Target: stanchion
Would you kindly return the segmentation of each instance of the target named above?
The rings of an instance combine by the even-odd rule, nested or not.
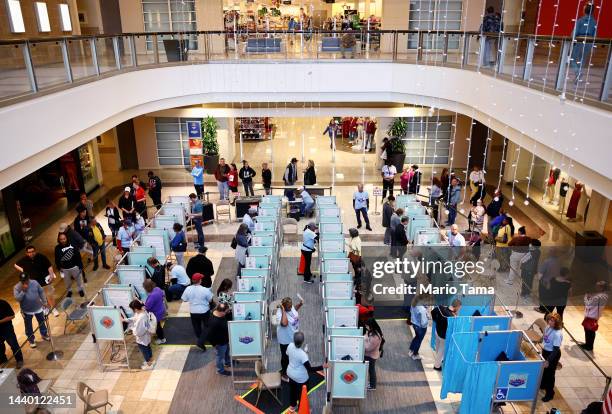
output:
[[[518,307],[521,295],[519,290],[517,293],[517,298],[515,306],[515,309],[510,311],[514,318],[519,319],[523,318],[523,314],[522,312],[518,310]]]
[[[379,187],[374,187],[373,191],[373,195],[375,200],[375,210],[373,213],[373,215],[378,215],[382,214],[378,211],[378,197],[381,196],[382,196],[382,189]]]
[[[47,327],[47,332],[49,339],[51,347],[51,352],[49,352],[46,356],[46,360],[51,361],[57,361],[62,359],[63,357],[63,352],[60,350],[56,350],[54,344],[51,328],[49,321],[49,313],[45,313],[45,323]]]

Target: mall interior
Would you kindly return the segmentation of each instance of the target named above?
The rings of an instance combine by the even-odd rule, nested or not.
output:
[[[224,411],[230,413],[612,413],[612,314],[607,293],[612,263],[612,143],[612,8],[600,0],[1,0],[0,7],[0,141],[0,235],[0,411],[10,412],[194,413]],[[372,263],[402,256],[408,260],[483,261],[485,272],[464,282],[494,287],[472,297],[464,292],[434,295],[372,291],[374,282],[384,285],[462,283],[461,276],[425,272],[411,279],[400,272],[372,278]],[[149,258],[156,258],[164,272],[159,277]]]

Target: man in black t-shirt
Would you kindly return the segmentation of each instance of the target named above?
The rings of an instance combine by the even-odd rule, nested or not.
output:
[[[216,351],[216,363],[217,373],[221,375],[228,376],[232,374],[224,368],[230,366],[228,325],[226,316],[229,310],[228,305],[224,303],[219,303],[213,312],[209,322],[207,338],[211,345],[215,347]]]
[[[7,342],[11,348],[15,359],[17,369],[21,369],[23,365],[23,356],[19,347],[19,346],[12,323],[12,319],[14,319],[15,314],[9,303],[4,300],[0,299],[0,364],[5,364],[8,360],[6,353],[5,342]]]
[[[49,305],[52,309],[53,315],[57,317],[59,314],[55,306],[54,294],[55,290],[52,283],[56,277],[50,260],[44,255],[37,252],[34,246],[30,245],[25,248],[25,256],[14,264],[15,269],[20,273],[25,273],[32,279],[37,281],[43,289],[48,300]]]
[[[457,316],[461,306],[461,302],[459,299],[455,299],[450,307],[446,306],[435,306],[431,313],[433,322],[436,322],[436,328],[434,333],[435,337],[435,344],[436,348],[435,351],[434,370],[441,371],[442,369],[442,364],[445,351],[445,345],[448,323],[448,318]]]

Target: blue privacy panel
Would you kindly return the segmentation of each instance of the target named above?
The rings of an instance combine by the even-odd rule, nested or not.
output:
[[[250,256],[272,256],[274,252],[274,248],[271,246],[249,246],[247,249],[247,254]]]
[[[323,287],[324,297],[331,299],[351,299],[353,296],[353,281],[344,281],[342,282],[324,282]]]
[[[262,320],[263,312],[263,303],[258,301],[256,302],[242,302],[233,304],[232,312],[233,320]]]
[[[327,327],[357,327],[358,312],[358,308],[355,306],[345,306],[343,307],[328,307],[326,314],[326,321]]]
[[[275,231],[276,229],[276,221],[259,221],[259,220],[255,222],[255,231]]]
[[[257,320],[255,321],[232,321],[228,322],[230,345],[230,353],[231,357],[254,357],[263,356],[264,347],[263,344],[263,321]]]
[[[426,213],[426,210],[424,206],[422,206],[420,202],[409,202],[401,206],[398,205],[400,204],[395,204],[399,206],[398,207],[402,207],[404,210],[404,214],[409,217],[416,215],[422,215]]]
[[[330,343],[330,351],[328,357],[330,361],[357,361],[361,362],[364,361],[364,335],[332,335],[329,337]]]
[[[478,362],[482,362],[495,361],[502,351],[504,352],[510,360],[514,361],[519,360],[524,360],[524,356],[520,351],[520,346],[522,339],[522,331],[493,331],[488,333],[488,335],[480,334],[480,339],[478,357]]]
[[[349,281],[352,283],[353,278],[352,274],[348,273],[323,273],[322,278],[324,282],[345,282]]]
[[[318,216],[321,217],[340,217],[340,210],[337,206],[333,206],[321,205],[323,206],[319,206]]]
[[[326,216],[324,217],[317,217],[319,224],[330,223],[336,223],[340,224],[342,222],[340,217],[338,216]]]
[[[356,305],[355,300],[354,298],[350,299],[325,299],[324,304],[326,308],[333,307],[349,307],[354,306]]]
[[[251,242],[253,246],[268,246],[266,247],[274,246],[275,237],[272,235],[258,235],[254,234],[252,237]]]
[[[320,255],[322,259],[322,260],[329,259],[343,259],[347,258],[347,253],[343,251],[321,251]]]
[[[396,204],[399,208],[399,206],[403,206],[411,202],[415,202],[416,200],[416,194],[402,194],[396,196]]]
[[[339,223],[320,223],[319,229],[320,231],[321,237],[325,237],[326,235],[333,234],[342,234],[343,230],[343,226],[342,223],[337,222]]]
[[[341,239],[319,239],[320,247],[320,251],[324,253],[340,253],[346,257],[346,255],[344,252],[345,246],[345,242],[343,238]],[[339,258],[339,255],[335,256]]]
[[[262,196],[261,202],[265,204],[270,203],[281,203],[282,201],[282,196],[278,195],[267,195],[263,197]]]
[[[107,306],[90,306],[88,309],[90,318],[90,322],[93,328],[97,340],[124,340],[124,332],[119,309]]]
[[[420,246],[432,244],[437,244],[441,243],[441,237],[439,229],[435,228],[429,229],[422,229],[418,230],[414,241],[415,245],[419,245]]]
[[[495,331],[510,330],[512,317],[510,316],[477,316],[472,318],[472,331],[478,332],[483,331]]]
[[[183,207],[185,212],[190,211],[191,211],[191,205],[190,200],[188,196],[176,195],[172,196],[168,196],[168,200],[170,204],[181,204]]]
[[[104,305],[120,308],[125,312],[128,317],[132,317],[133,312],[128,305],[135,299],[133,286],[128,285],[108,285],[102,288],[102,294]]]
[[[411,216],[409,219],[407,229],[407,236],[409,241],[414,241],[418,230],[431,228],[432,223],[432,219],[427,215],[420,215],[416,216]]]
[[[137,265],[144,266],[147,264],[147,260],[151,257],[153,256],[153,254],[148,252],[134,252],[130,251],[127,255],[128,263],[130,265]],[[149,249],[153,251],[155,249]]]
[[[163,205],[160,213],[164,215],[173,216],[178,220],[177,222],[184,226],[185,224],[186,211],[182,203],[167,203]]]
[[[235,292],[234,294],[234,298],[235,302],[244,302],[263,301],[265,295],[263,291],[259,291],[261,292]]]
[[[269,269],[250,269],[244,268],[242,269],[241,270],[241,275],[244,276],[248,276],[252,277],[256,276],[267,277],[269,276]]]
[[[349,261],[348,257],[343,259],[327,259],[323,260],[322,264],[323,272],[338,273],[349,273]]]
[[[367,370],[368,364],[363,362],[343,361],[330,361],[331,370],[331,398],[338,398],[361,399],[365,398],[366,392]]]
[[[116,273],[122,285],[131,285],[135,288],[139,295],[141,300],[145,300],[147,296],[145,289],[144,291],[143,283],[145,279],[145,268],[140,266],[127,266],[121,265],[117,266]]]
[[[509,362],[501,363],[500,372],[497,384],[495,388],[508,388],[506,401],[531,401],[535,399],[539,387],[541,371],[543,367],[543,361],[524,361],[520,362]]]
[[[238,285],[238,292],[263,292],[265,285],[265,277],[249,277],[244,275],[241,277],[239,277],[237,281]]]
[[[141,241],[141,246],[156,248],[155,249],[156,256],[161,263],[165,262],[166,258],[170,253],[170,241],[169,236],[167,231],[163,229],[146,228],[144,232],[140,237]]]
[[[278,217],[280,212],[280,208],[278,205],[274,204],[260,204],[258,208],[258,215],[261,216],[269,216]]]
[[[276,216],[258,216],[254,219],[256,223],[261,222],[268,223],[270,222],[275,223],[277,222],[279,218]]]
[[[245,260],[245,268],[257,268],[262,269],[269,268],[271,264],[271,255],[256,255],[258,256],[252,255],[248,255]]]

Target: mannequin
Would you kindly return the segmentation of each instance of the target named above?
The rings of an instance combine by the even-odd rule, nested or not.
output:
[[[560,208],[559,213],[562,215],[564,212],[567,192],[569,191],[569,183],[567,183],[565,178],[562,178],[559,191],[559,200]]]
[[[581,196],[583,189],[583,184],[578,181],[576,183],[570,199],[566,215],[569,221],[575,221],[577,214],[577,209]]]
[[[546,180],[546,187],[545,192],[543,196],[543,200],[547,199],[550,204],[554,198],[554,192],[556,183],[559,178],[561,171],[559,168],[551,168],[549,172],[549,176]]]

